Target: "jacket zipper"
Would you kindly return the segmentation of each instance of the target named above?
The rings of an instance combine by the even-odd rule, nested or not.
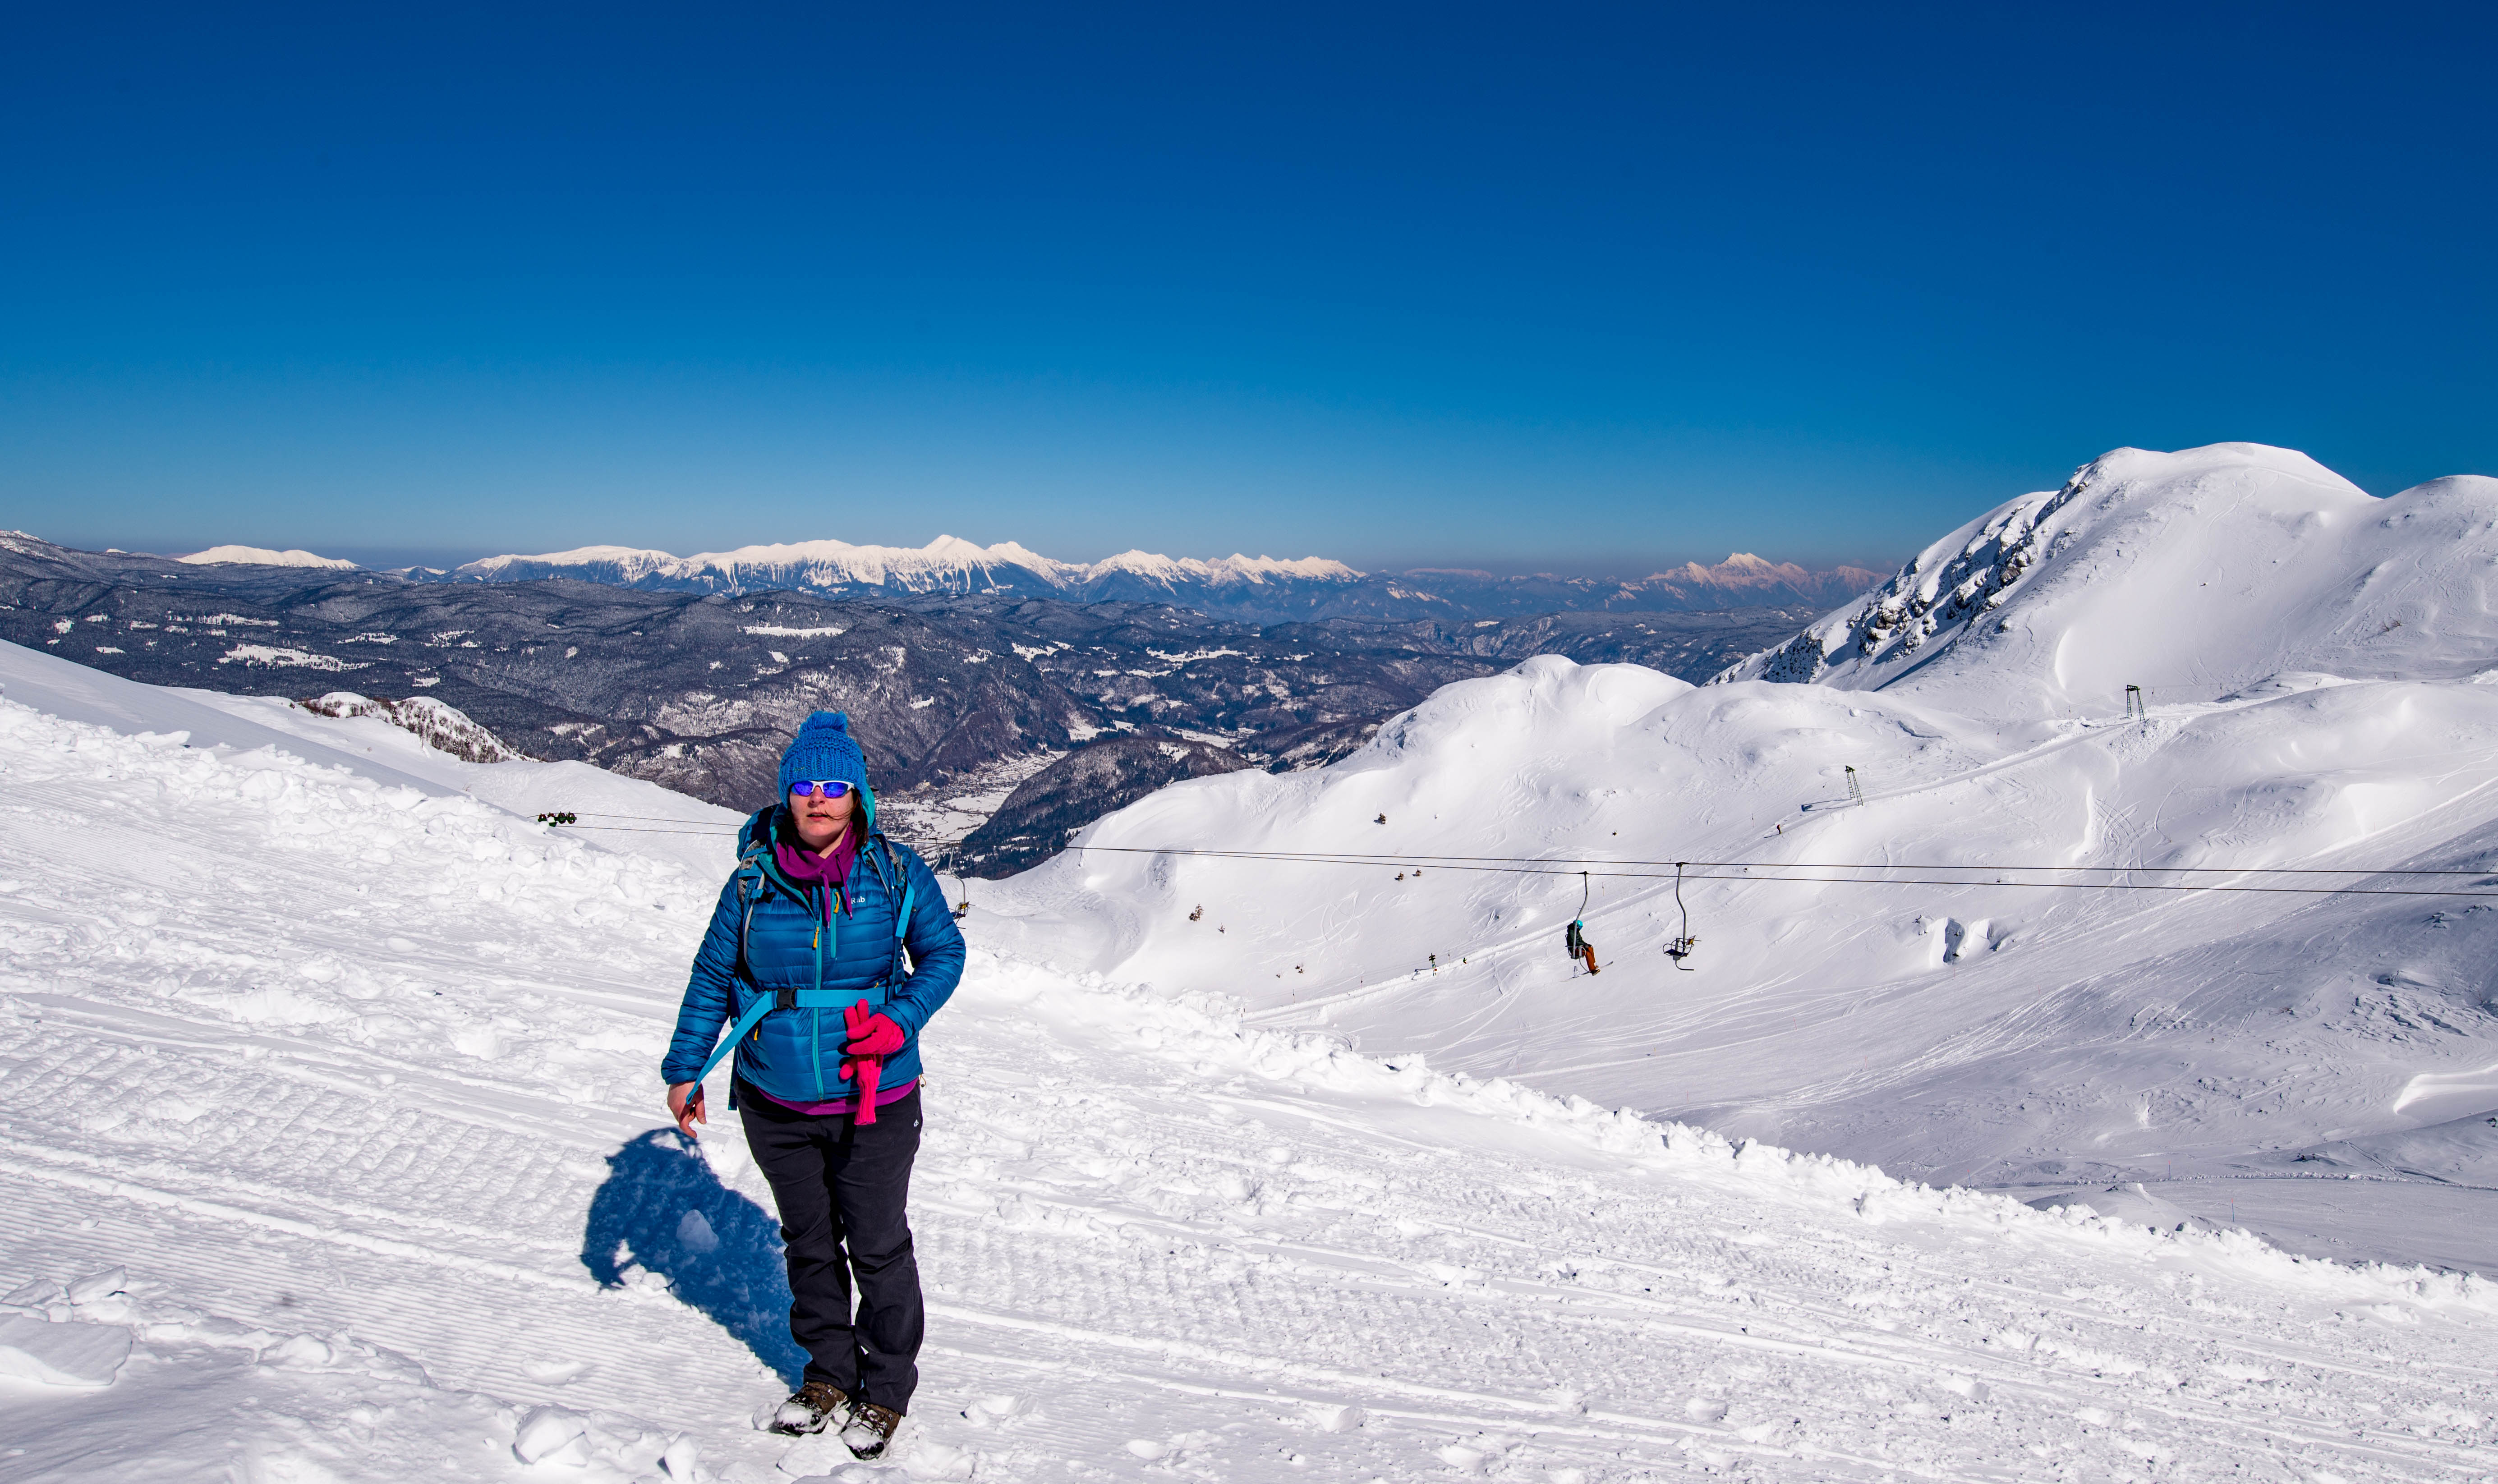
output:
[[[822,1007],[818,1005],[809,1009],[811,1035],[812,1058],[815,1074],[817,1102],[828,1101],[821,1049],[821,1026]],[[824,894],[822,912],[810,914],[817,916],[814,936],[814,987],[819,994],[823,987],[823,940],[830,900],[829,888],[818,887]]]

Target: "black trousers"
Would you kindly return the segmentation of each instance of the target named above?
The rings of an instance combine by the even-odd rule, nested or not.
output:
[[[925,1312],[906,1209],[912,1168],[920,1140],[921,1096],[915,1088],[908,1096],[878,1108],[876,1121],[861,1128],[850,1115],[808,1116],[745,1091],[738,1101],[749,1147],[774,1191],[785,1247],[792,1337],[810,1356],[804,1379],[830,1383],[853,1398],[906,1414],[917,1378],[915,1360],[924,1337]],[[852,1313],[851,1276],[857,1282],[856,1313]]]

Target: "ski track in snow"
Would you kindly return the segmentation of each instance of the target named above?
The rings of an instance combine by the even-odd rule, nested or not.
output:
[[[130,1325],[138,1348],[106,1390],[0,1378],[0,1479],[272,1480],[783,1478],[1637,1479],[2448,1479],[2498,1474],[2485,1379],[2498,1351],[2498,1297],[2479,1279],[2294,1260],[2243,1234],[2174,1233],[1894,1182],[1866,1167],[1787,1152],[1247,1026],[1224,1004],[1082,981],[977,947],[963,991],[933,1025],[915,1222],[933,1313],[923,1381],[900,1459],[881,1467],[753,1430],[791,1360],[769,1201],[725,1113],[694,1154],[660,1125],[655,1063],[716,885],[664,860],[558,837],[501,809],[290,759],[117,734],[0,701],[0,1286],[8,1310],[66,1325]]]

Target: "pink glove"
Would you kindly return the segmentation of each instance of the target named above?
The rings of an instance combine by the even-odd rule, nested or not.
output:
[[[856,1100],[854,1125],[865,1126],[877,1121],[877,1102],[883,1058],[901,1049],[905,1041],[904,1031],[888,1018],[871,1010],[862,1000],[845,1008],[848,1058],[843,1064],[843,1072],[853,1082]]]
[[[848,1039],[845,1049],[848,1055],[855,1057],[885,1058],[900,1052],[906,1044],[906,1034],[897,1024],[880,1012],[873,1011],[862,1000],[846,1007],[845,1016]]]

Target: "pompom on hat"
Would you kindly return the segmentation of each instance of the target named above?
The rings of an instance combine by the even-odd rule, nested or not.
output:
[[[844,780],[858,789],[867,810],[865,817],[873,820],[874,800],[869,788],[863,751],[848,732],[848,718],[845,712],[818,710],[808,717],[781,757],[778,774],[779,795],[785,802],[793,783],[803,780]]]

